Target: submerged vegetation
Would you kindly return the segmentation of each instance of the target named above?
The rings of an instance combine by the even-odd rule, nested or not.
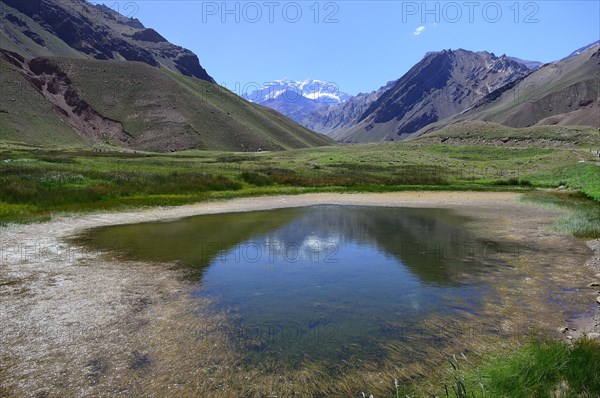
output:
[[[556,220],[552,227],[556,230],[562,233],[569,234],[582,238],[593,238],[600,237],[600,206],[596,205],[588,196],[580,192],[532,192],[523,196],[523,200],[539,204],[550,207],[562,209],[567,211],[566,215]]]

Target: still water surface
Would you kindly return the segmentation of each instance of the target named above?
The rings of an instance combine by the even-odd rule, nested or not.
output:
[[[114,226],[89,231],[83,239],[86,245],[126,259],[174,263],[188,270],[194,289],[193,296],[214,298],[215,310],[231,313],[231,324],[224,329],[249,361],[284,360],[291,364],[309,360],[324,362],[383,360],[391,344],[398,350],[405,344],[413,355],[423,349],[444,345],[454,332],[450,325],[457,325],[465,315],[477,315],[483,299],[493,293],[483,276],[507,266],[496,254],[500,252],[498,243],[481,241],[470,235],[465,225],[470,220],[447,210],[341,206],[316,206],[314,207],[198,216],[175,221]],[[438,319],[437,324],[427,324],[427,319]]]

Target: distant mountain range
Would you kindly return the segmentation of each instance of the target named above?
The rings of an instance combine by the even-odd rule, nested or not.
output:
[[[352,97],[348,94],[340,91],[336,83],[310,79],[306,79],[301,81],[296,81],[288,79],[283,79],[267,83],[260,88],[249,93],[244,93],[243,97],[252,102],[272,108],[289,117],[300,124],[311,112],[323,107],[338,105]]]
[[[524,127],[544,125],[579,125],[600,128],[600,45],[596,44],[587,47],[560,61],[545,65],[529,74],[502,87],[474,103],[464,111],[439,122],[425,127],[418,134],[423,134],[452,124],[469,121],[480,121],[493,122],[512,127]]]
[[[569,58],[579,55],[584,52],[591,48],[593,48],[599,45],[600,45],[600,40],[599,40],[580,48],[576,50],[562,60]]]
[[[519,63],[524,64],[527,68],[531,70],[535,70],[543,66],[543,62],[525,60],[515,57],[507,57],[510,59]]]
[[[388,85],[367,97],[358,99],[366,105],[360,116],[352,115],[353,123],[345,119],[341,124],[342,128],[328,131],[328,135],[343,142],[390,141],[404,138],[403,136],[412,134],[429,124],[453,115],[466,109],[473,103],[500,87],[531,72],[528,67],[505,56],[498,57],[489,52],[474,52],[460,49],[429,53],[400,79]],[[306,123],[317,131],[327,131],[328,116],[321,113],[315,113],[309,116],[311,123]],[[317,118],[323,117],[323,123],[319,125]]]
[[[600,127],[600,115],[598,95],[600,65],[597,61],[599,44],[596,42],[575,51],[563,60],[544,65],[540,63],[486,52],[473,52],[461,49],[427,53],[425,57],[397,81],[390,82],[374,92],[355,96],[338,105],[319,108],[311,112],[300,122],[306,127],[329,136],[340,142],[352,143],[402,140],[456,122],[468,120],[491,121],[515,127],[524,127],[542,124],[577,124]]]
[[[374,102],[385,92],[391,88],[396,82],[392,81],[372,93],[361,93],[348,99],[343,104],[322,107],[306,115],[300,123],[310,129],[314,131],[328,135],[336,131],[343,131],[354,126],[359,122],[361,117],[370,106]]]
[[[350,96],[333,83],[310,79],[299,81],[284,79],[265,84],[241,97],[217,85],[193,52],[169,42],[158,32],[103,5],[94,5],[83,0],[0,0],[0,139],[42,145],[109,145],[149,151],[212,150],[237,151],[277,150],[331,145],[336,141],[348,143],[400,140],[422,135],[459,123],[488,122],[514,127],[542,125],[582,125],[600,128],[600,40],[578,49],[560,61],[547,64],[486,52],[475,52],[462,49],[430,52],[399,79],[389,82],[373,92]]]
[[[277,112],[249,102],[214,84],[214,80],[200,64],[198,57],[191,51],[170,43],[157,32],[144,26],[139,20],[125,17],[103,5],[94,5],[82,0],[1,0],[0,5],[0,82],[0,139],[37,144],[68,145],[111,145],[151,151],[174,151],[195,149],[239,151],[274,150],[329,145],[332,141],[301,126]]]

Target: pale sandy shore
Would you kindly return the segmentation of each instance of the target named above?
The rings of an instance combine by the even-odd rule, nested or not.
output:
[[[45,396],[47,386],[59,385],[74,396],[87,396],[89,392],[76,377],[63,370],[58,363],[68,363],[69,367],[85,369],[88,376],[102,373],[99,365],[87,359],[94,350],[111,350],[106,346],[95,345],[101,340],[117,349],[127,340],[129,331],[118,328],[122,318],[132,319],[145,308],[153,305],[160,309],[165,303],[173,302],[190,292],[188,284],[178,276],[178,271],[164,267],[160,269],[143,264],[124,264],[107,256],[83,251],[66,243],[63,239],[86,229],[102,226],[153,221],[163,221],[204,214],[239,212],[329,204],[344,205],[434,208],[449,208],[461,213],[478,216],[493,222],[511,214],[515,235],[519,228],[528,228],[528,233],[542,230],[536,222],[547,225],[557,211],[536,207],[518,200],[518,193],[454,192],[404,192],[377,194],[314,194],[245,198],[168,208],[151,208],[128,212],[62,216],[48,222],[24,225],[11,225],[0,228],[0,368],[0,396],[11,396],[20,391],[16,396]],[[588,276],[588,284],[600,270],[600,240],[586,242],[595,253],[586,264],[592,269],[576,271]],[[599,332],[600,320],[597,314],[593,320],[577,332]],[[527,219],[527,223],[519,224],[519,218]]]

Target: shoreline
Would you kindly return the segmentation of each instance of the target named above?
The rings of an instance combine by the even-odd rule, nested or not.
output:
[[[576,330],[573,334],[573,338],[579,338],[586,334],[586,335],[591,333],[600,334],[600,287],[590,287],[590,289],[595,289],[597,300],[596,304],[597,304],[595,313],[586,325],[580,330]],[[591,257],[586,261],[585,266],[591,269],[596,276],[591,280],[596,283],[600,283],[600,265],[600,238],[586,241],[586,246],[594,252]],[[600,335],[596,337],[600,340]]]
[[[44,228],[47,236],[58,247],[64,249],[63,239],[89,229],[106,226],[152,222],[166,222],[189,217],[212,214],[257,211],[325,205],[372,206],[388,207],[437,208],[456,209],[480,205],[487,206],[511,207],[518,203],[519,193],[507,192],[457,191],[425,191],[407,192],[373,193],[311,193],[299,195],[284,195],[238,198],[170,207],[152,207],[120,212],[104,212],[58,216],[49,221],[26,224],[11,224],[0,227],[4,237],[0,242],[0,265],[5,259],[5,255],[14,246],[15,240],[21,242],[24,236],[30,235],[31,229]],[[600,275],[600,238],[585,241],[585,245],[592,251],[592,256],[583,264],[592,270],[595,275]],[[574,331],[573,337],[581,337],[583,333],[600,333],[600,302],[594,316],[584,328]],[[600,282],[600,278],[592,277],[591,281]],[[596,291],[600,298],[600,287]],[[39,247],[45,246],[38,242]]]
[[[190,291],[176,270],[161,266],[160,271],[146,263],[124,264],[103,254],[81,251],[66,243],[63,239],[91,228],[113,225],[165,221],[206,214],[255,211],[321,205],[376,206],[426,208],[444,208],[466,213],[478,209],[487,209],[483,214],[487,220],[493,220],[495,215],[513,211],[525,215],[537,206],[518,201],[519,193],[495,192],[401,192],[374,194],[338,194],[322,193],[286,196],[255,197],[164,208],[148,208],[134,211],[61,216],[47,222],[32,224],[14,224],[0,228],[1,235],[0,244],[0,322],[7,327],[0,331],[0,338],[8,343],[0,354],[0,358],[20,358],[24,351],[32,355],[34,365],[42,372],[49,355],[63,354],[63,346],[89,345],[90,336],[120,335],[107,342],[113,345],[125,336],[139,313],[150,309],[159,317],[164,310],[169,317],[173,315],[170,305],[177,307]],[[26,391],[28,383],[23,379],[30,371],[27,363],[15,363],[12,367],[0,368],[0,396],[4,385],[14,388],[3,374],[12,368],[9,377],[20,375]],[[595,273],[600,273],[600,238],[585,243],[594,252],[584,265]],[[573,339],[586,333],[600,333],[600,306],[597,306],[595,314],[584,327],[572,333]],[[72,366],[84,368],[97,366],[79,358],[86,354],[85,347],[72,353]],[[29,383],[54,383],[53,375],[33,374],[43,380],[30,380]],[[556,213],[552,210],[540,209],[539,214]],[[23,347],[12,347],[12,342],[19,342]],[[55,354],[45,352],[54,345]],[[541,228],[543,224],[533,224],[533,228]],[[587,286],[592,280],[581,281]],[[123,319],[134,319],[125,323]],[[41,364],[35,363],[38,357]]]

